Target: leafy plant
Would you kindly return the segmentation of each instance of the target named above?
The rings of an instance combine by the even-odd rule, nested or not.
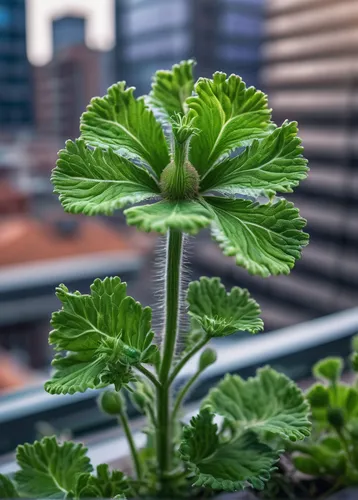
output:
[[[289,447],[290,453],[287,458],[294,468],[282,468],[280,474],[274,474],[269,487],[278,490],[286,483],[285,495],[289,491],[291,495],[287,498],[316,498],[327,492],[331,492],[345,487],[358,485],[358,391],[357,380],[353,376],[343,381],[341,377],[345,361],[339,357],[328,357],[316,363],[313,368],[313,375],[317,380],[308,390],[306,395],[311,407],[312,434],[301,443],[291,443]],[[357,358],[358,336],[353,339],[353,353],[351,357],[351,364],[354,371],[358,371]],[[285,478],[284,474],[291,477]]]
[[[185,426],[180,419],[181,407],[193,383],[216,359],[215,351],[207,347],[200,355],[197,371],[175,395],[172,389],[174,380],[188,361],[215,337],[230,335],[240,329],[255,333],[263,329],[259,306],[246,290],[235,287],[228,294],[218,278],[203,278],[189,285],[186,295],[187,311],[193,322],[181,353],[177,347],[184,233],[194,234],[208,226],[224,253],[252,273],[263,276],[288,274],[309,238],[302,230],[306,224],[293,204],[275,194],[291,192],[306,175],[307,168],[295,122],[284,122],[279,128],[273,123],[265,94],[245,84],[239,76],[216,72],[212,79],[200,78],[194,85],[192,61],[184,61],[167,71],[156,72],[149,97],[134,98],[134,90],[121,82],[111,87],[103,98],[94,98],[81,118],[81,139],[66,142],[51,178],[65,211],[87,215],[111,214],[117,209],[136,204],[124,211],[128,223],[144,231],[154,231],[166,235],[167,245],[165,268],[165,317],[160,348],[154,340],[151,309],[142,306],[126,294],[126,285],[117,277],[93,281],[89,295],[69,291],[63,284],[56,290],[63,309],[53,314],[50,342],[58,352],[53,362],[55,372],[44,388],[51,394],[67,394],[114,386],[102,394],[100,402],[102,410],[118,418],[128,439],[133,460],[133,474],[130,478],[101,464],[94,473],[82,446],[71,443],[58,444],[53,437],[18,449],[19,471],[14,479],[19,495],[39,498],[141,496],[187,496],[192,485],[194,495],[203,488],[231,491],[250,486],[261,489],[274,469],[282,451],[275,446],[279,437],[280,447],[309,435],[308,405],[301,392],[290,379],[266,366],[246,382],[237,375],[228,375],[207,395],[198,414]],[[147,416],[148,446],[143,450],[137,450],[130,427],[123,394],[127,394],[138,409]],[[3,478],[2,495],[11,492],[12,484]]]

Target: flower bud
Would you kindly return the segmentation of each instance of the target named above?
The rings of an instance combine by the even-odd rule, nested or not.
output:
[[[115,391],[109,390],[101,394],[98,401],[98,404],[101,410],[109,415],[119,415],[123,407],[124,403],[123,399],[119,393]]]
[[[217,354],[216,353],[213,349],[209,348],[206,348],[202,353],[200,357],[199,364],[199,370],[202,371],[215,362],[217,358]]]
[[[176,165],[173,160],[162,172],[160,180],[160,185],[163,197],[172,200],[181,200],[192,199],[197,196],[199,188],[199,175],[195,168],[187,161],[182,165]]]

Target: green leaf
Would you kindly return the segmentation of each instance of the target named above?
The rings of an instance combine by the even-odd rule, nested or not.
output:
[[[270,196],[277,192],[292,192],[292,188],[298,185],[300,181],[307,176],[307,160],[302,157],[303,147],[301,147],[301,141],[297,136],[297,122],[285,122],[282,127],[278,128],[261,140],[254,140],[250,146],[241,154],[231,159],[227,159],[215,166],[200,182],[201,191],[214,190],[221,193],[234,194],[239,193],[255,197],[262,195]]]
[[[335,383],[339,380],[343,369],[343,360],[338,357],[328,357],[316,363],[313,368],[313,373],[315,377]]]
[[[14,485],[10,479],[6,476],[2,474],[0,474],[0,497],[1,499],[10,498],[18,498],[19,496]]]
[[[259,442],[255,434],[251,432],[246,432],[230,442],[220,443],[217,431],[217,425],[213,423],[213,415],[204,410],[197,416],[192,418],[190,425],[184,428],[183,439],[180,449],[181,457],[187,464],[194,476],[194,486],[204,486],[216,490],[234,491],[243,489],[249,485],[257,489],[262,489],[265,483],[270,477],[270,473],[275,469],[274,464],[278,461],[279,455],[266,445]]]
[[[358,352],[354,352],[351,356],[350,358],[353,370],[356,372],[358,372]]]
[[[190,159],[192,163],[201,175],[208,171],[217,161],[220,157],[239,147],[249,145],[254,138],[262,137],[268,128],[270,121],[270,111],[267,105],[267,96],[253,87],[248,88],[239,76],[232,75],[227,79],[226,73],[216,72],[213,76],[213,80],[201,77],[195,85],[196,96],[187,98],[187,104],[190,109],[189,116],[196,117],[195,125],[200,131],[199,135],[193,137],[191,142]]]
[[[129,225],[135,225],[138,229],[148,232],[153,231],[164,234],[170,229],[176,229],[191,234],[196,234],[202,228],[206,227],[210,224],[212,216],[208,210],[198,202],[194,201],[163,201],[153,204],[130,208],[124,211]]]
[[[32,498],[49,498],[54,499],[67,497],[65,496],[74,490],[78,474],[93,471],[89,459],[86,455],[87,449],[81,444],[76,444],[72,442],[64,442],[62,445],[57,442],[55,437],[45,437],[45,438],[32,444],[26,444],[18,446],[16,457],[20,469],[15,475],[15,479],[21,496]]]
[[[276,202],[262,205],[244,199],[227,199],[215,197],[205,197],[206,201],[216,215],[213,224],[213,236],[220,245],[225,255],[235,257],[236,264],[245,267],[252,274],[256,274],[265,277],[281,274],[289,274],[290,270],[294,265],[296,259],[300,258],[302,247],[308,244],[308,235],[301,230],[307,222],[299,216],[299,211],[290,203],[285,200],[280,200]]]
[[[157,348],[152,342],[154,335],[151,329],[151,308],[144,308],[131,297],[126,296],[126,284],[117,278],[96,279],[91,286],[91,295],[83,295],[78,292],[71,293],[63,284],[58,287],[57,294],[63,305],[61,310],[53,314],[51,323],[53,327],[49,340],[57,351],[66,351],[66,357],[58,356],[52,361],[56,371],[51,380],[45,384],[45,389],[52,394],[83,392],[87,389],[99,388],[114,383],[117,389],[126,384],[133,379],[131,366],[141,363],[152,363],[157,353]]]
[[[52,178],[56,193],[60,195],[60,200],[65,210],[74,213],[82,213],[87,215],[104,214],[110,215],[116,209],[158,196],[159,188],[156,182],[151,176],[147,170],[136,165],[125,158],[117,155],[111,149],[104,151],[98,148],[91,150],[87,148],[83,140],[66,141],[66,149],[60,150],[57,166],[53,171]]]
[[[147,108],[142,97],[135,99],[133,92],[135,87],[125,88],[125,82],[119,82],[108,89],[107,95],[101,98],[97,97],[93,98],[86,111],[81,118],[81,129],[82,137],[88,145],[105,149],[110,148],[116,151],[122,151],[128,155],[139,159],[147,163],[158,176],[169,162],[169,155],[168,148],[161,125],[156,121],[152,111]]]
[[[121,472],[117,470],[110,472],[108,464],[102,464],[97,467],[97,474],[94,476],[88,473],[81,474],[77,479],[75,494],[76,498],[113,498],[119,495],[123,495],[129,491],[129,485],[126,476]]]
[[[199,281],[191,282],[188,288],[187,299],[189,306],[188,314],[197,320],[204,330],[211,336],[216,337],[228,335],[232,334],[238,331],[248,331],[251,333],[256,333],[263,329],[263,321],[259,318],[260,310],[259,305],[251,298],[247,290],[236,287],[232,288],[231,293],[226,293],[225,287],[221,283],[219,278],[208,278],[202,277]]]
[[[84,392],[88,389],[96,389],[104,387],[109,384],[102,381],[101,374],[104,373],[107,365],[107,359],[105,355],[97,356],[93,352],[91,355],[85,356],[75,353],[70,353],[64,357],[57,355],[51,363],[55,370],[50,380],[46,382],[44,386],[45,390],[51,394],[73,394],[77,392]]]
[[[212,390],[204,401],[202,407],[207,408],[211,411],[224,417],[230,422],[234,423],[238,428],[263,433],[270,433],[292,441],[303,439],[310,434],[309,405],[305,400],[301,391],[292,380],[268,367],[266,367],[257,371],[256,376],[245,381],[238,375],[228,375]]]
[[[328,388],[320,384],[315,384],[309,388],[306,394],[306,398],[307,398],[312,408],[326,408],[329,406],[330,400]]]
[[[182,61],[178,64],[173,65],[171,70],[160,70],[155,73],[150,94],[150,104],[157,108],[169,118],[177,113],[185,113],[187,110],[185,101],[192,93],[194,88],[193,69],[196,63],[191,59],[186,61]]]
[[[308,458],[311,457],[315,463],[319,465],[320,470],[319,473],[321,476],[326,474],[338,476],[345,474],[347,462],[344,450],[340,449],[340,444],[338,440],[331,436],[329,436],[323,439],[315,440],[315,442],[310,441],[303,443],[302,448],[306,462],[305,464],[300,458],[295,464],[300,470],[304,467],[308,465]],[[302,472],[306,472],[303,469]]]

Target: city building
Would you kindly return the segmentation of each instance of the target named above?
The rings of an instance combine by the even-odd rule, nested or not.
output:
[[[248,288],[261,304],[267,329],[278,328],[353,307],[358,304],[358,264],[357,255],[358,233],[358,150],[357,143],[358,103],[358,57],[357,44],[358,2],[350,0],[268,0],[267,5],[267,18],[265,24],[266,40],[263,47],[264,64],[262,74],[262,83],[269,96],[269,103],[273,108],[275,122],[280,124],[286,119],[298,121],[310,169],[309,176],[289,198],[300,208],[301,213],[308,221],[307,230],[310,234],[310,243],[290,275],[265,279],[253,277],[222,258],[212,245],[202,245],[197,249],[198,261],[202,272],[206,262],[212,261],[211,272],[223,276],[227,284],[234,283]]]
[[[87,47],[84,40],[85,28],[85,22],[84,18],[66,17],[53,21],[53,37],[54,53],[52,61],[45,66],[34,68],[35,93],[35,108],[37,129],[41,133],[53,135],[65,139],[69,138],[73,139],[79,136],[79,118],[92,97],[96,95],[103,95],[108,87],[113,81],[111,73],[111,54],[92,50]]]
[[[194,57],[197,62],[197,74],[203,76],[211,76],[214,71],[220,70],[230,73],[234,72],[241,75],[248,84],[257,85],[260,60],[260,44],[262,39],[264,15],[264,0],[170,0],[117,0],[116,5],[117,33],[117,42],[115,52],[116,80],[126,80],[128,84],[136,86],[138,95],[149,92],[151,77],[157,69],[168,69],[175,63],[183,59]]]
[[[31,125],[33,116],[31,103],[32,99],[31,68],[26,56],[26,31],[25,0],[0,0],[0,128],[6,128],[7,131]]]

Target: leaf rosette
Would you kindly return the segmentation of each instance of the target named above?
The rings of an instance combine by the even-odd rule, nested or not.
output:
[[[213,237],[219,244],[225,255],[233,256],[237,264],[246,268],[250,273],[265,276],[289,273],[309,238],[302,230],[306,223],[292,203],[280,198],[274,199],[275,194],[291,192],[307,174],[307,163],[302,154],[303,150],[295,122],[284,122],[280,128],[273,125],[266,95],[252,87],[247,87],[240,77],[217,72],[212,79],[200,78],[195,84],[193,78],[194,61],[184,61],[168,71],[160,71],[156,73],[149,98],[135,98],[133,88],[127,88],[124,81],[110,87],[106,96],[93,99],[81,119],[81,138],[73,142],[69,140],[61,151],[52,179],[65,211],[89,215],[111,214],[116,210],[149,200],[149,204],[134,206],[125,210],[127,222],[143,231],[165,233],[171,228],[192,234],[210,225]],[[260,204],[261,196],[269,197],[271,201]]]

